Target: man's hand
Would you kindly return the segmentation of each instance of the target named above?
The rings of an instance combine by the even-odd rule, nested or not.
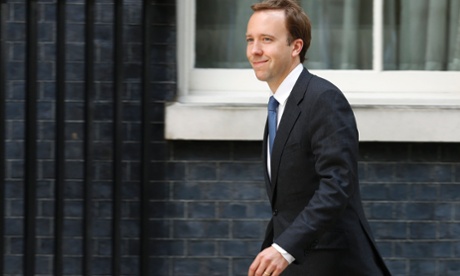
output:
[[[280,275],[289,264],[287,261],[274,247],[270,246],[259,253],[251,265],[248,272],[248,276],[276,276]]]

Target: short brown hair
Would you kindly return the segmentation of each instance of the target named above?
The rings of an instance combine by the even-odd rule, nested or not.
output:
[[[310,45],[311,39],[311,24],[309,19],[298,3],[294,0],[266,0],[252,5],[251,7],[254,12],[258,11],[267,10],[284,10],[285,14],[286,22],[286,27],[289,33],[288,40],[288,46],[295,40],[300,38],[304,43],[303,47],[299,55],[301,64],[304,62],[306,53]]]

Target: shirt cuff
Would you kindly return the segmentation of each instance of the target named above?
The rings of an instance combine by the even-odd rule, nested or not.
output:
[[[286,260],[290,265],[295,259],[294,257],[281,247],[275,243],[272,244],[272,245]]]

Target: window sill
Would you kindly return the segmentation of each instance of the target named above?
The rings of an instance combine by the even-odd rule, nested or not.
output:
[[[361,141],[436,142],[460,142],[460,93],[456,92],[436,93],[387,93],[346,92],[346,95],[351,104],[356,116]],[[232,95],[232,97],[216,96],[194,93],[193,96],[181,97],[178,102],[171,103],[166,106],[165,129],[165,138],[172,140],[261,140],[266,116],[266,101],[269,96],[264,93],[256,94],[248,99],[248,94]]]

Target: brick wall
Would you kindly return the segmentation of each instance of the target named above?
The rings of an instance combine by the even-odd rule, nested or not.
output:
[[[217,275],[244,275],[253,257],[257,254],[270,212],[262,176],[262,166],[260,160],[261,144],[257,142],[188,142],[170,142],[170,150],[167,165],[167,180],[160,188],[152,203],[154,207],[153,222],[158,230],[153,238],[156,245],[153,254],[156,263],[161,269],[160,275],[189,275],[187,272]],[[360,176],[361,188],[365,211],[370,222],[381,252],[394,275],[457,275],[460,271],[460,145],[456,144],[361,143]]]
[[[456,275],[460,273],[460,168],[460,144],[406,144],[370,143],[362,145],[361,150],[362,159],[360,177],[365,209],[376,237],[379,241],[380,247],[393,273],[397,275]]]
[[[114,58],[114,34],[113,1],[95,1],[94,12],[94,100],[93,143],[93,159],[91,171],[91,241],[90,272],[95,275],[112,275],[113,201],[113,166]],[[5,172],[5,195],[4,264],[2,275],[24,275],[25,231],[24,227],[26,182],[24,175],[26,74],[26,20],[27,0],[9,0],[1,6],[6,12],[6,73]],[[85,93],[85,0],[66,1],[66,39],[65,156],[64,208],[63,243],[63,275],[83,275],[85,215],[84,181]],[[54,229],[55,201],[56,107],[56,66],[57,25],[56,0],[37,1],[38,54],[37,99],[37,134],[36,251],[36,275],[56,275],[53,269],[55,237]],[[123,8],[124,61],[122,134],[122,184],[121,221],[119,227],[121,234],[121,274],[126,275],[136,275],[139,271],[140,194],[141,119],[142,45],[142,0],[125,0]],[[164,21],[153,22],[151,27],[155,34],[165,25],[165,31],[159,36],[153,35],[151,50],[153,57],[151,78],[153,89],[151,100],[152,151],[151,160],[162,160],[161,151],[166,145],[162,137],[164,100],[174,93],[174,71],[161,69],[174,68],[175,60],[158,59],[168,52],[174,52],[160,40],[175,36],[167,29],[171,24]],[[168,10],[170,20],[174,23],[174,4],[163,1],[152,1],[152,18]],[[164,78],[160,78],[158,72],[167,72]]]

